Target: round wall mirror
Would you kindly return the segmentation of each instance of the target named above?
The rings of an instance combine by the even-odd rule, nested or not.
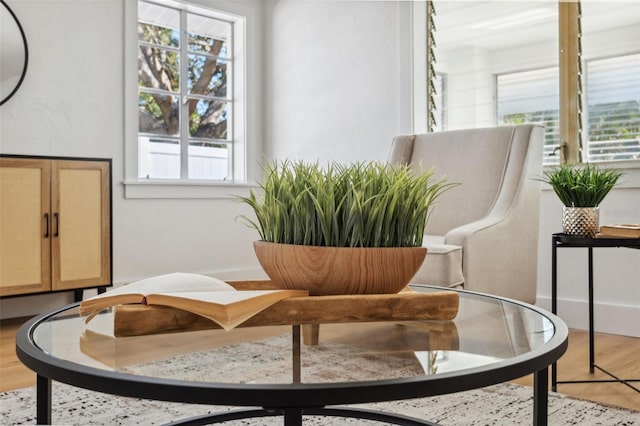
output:
[[[4,0],[0,0],[0,106],[8,101],[16,92],[22,83],[26,73],[28,61],[28,51],[26,38],[22,27],[15,14],[9,7]]]

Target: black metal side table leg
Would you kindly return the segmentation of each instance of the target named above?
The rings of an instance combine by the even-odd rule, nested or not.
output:
[[[534,374],[534,401],[533,424],[535,426],[546,426],[548,422],[548,376],[549,372],[548,367],[535,373]]]
[[[593,274],[593,249],[590,245],[588,248],[588,270],[589,314],[589,370],[592,375],[594,372],[595,357],[594,338],[594,297]]]
[[[52,387],[52,383],[51,379],[42,376],[38,374],[37,377],[37,386],[36,391],[37,403],[36,412],[37,424],[41,424],[48,425],[52,424],[51,417]]]
[[[557,316],[557,244],[558,240],[555,234],[552,238],[552,266],[551,289],[551,293],[552,313]],[[553,362],[551,369],[551,387],[552,391],[557,392],[557,363]]]

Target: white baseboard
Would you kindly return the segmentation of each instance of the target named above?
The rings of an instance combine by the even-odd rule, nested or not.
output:
[[[594,330],[598,332],[628,336],[633,337],[640,337],[640,306],[634,306],[616,305],[596,302],[594,304]],[[588,330],[588,301],[576,300],[558,299],[557,308],[557,315],[566,322],[570,329]],[[551,312],[551,298],[538,296],[536,305]]]

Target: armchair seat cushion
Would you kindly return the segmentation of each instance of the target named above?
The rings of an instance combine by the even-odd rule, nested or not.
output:
[[[422,283],[450,287],[463,286],[464,280],[462,265],[462,247],[455,245],[445,244],[444,240],[444,236],[425,235],[423,241],[423,246],[427,248],[427,255],[421,268],[411,281],[415,283]]]

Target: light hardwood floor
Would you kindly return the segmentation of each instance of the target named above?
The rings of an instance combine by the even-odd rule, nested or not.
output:
[[[640,379],[640,339],[615,335],[597,333],[596,338],[596,363],[620,377]],[[15,353],[15,335],[19,326],[27,319],[0,320],[0,391],[18,389],[35,385],[35,373],[25,367],[18,359]],[[562,384],[557,388],[560,393],[601,403],[640,410],[640,394],[620,383],[590,383],[586,384]],[[570,330],[569,348],[558,364],[558,376],[560,380],[607,379],[606,375],[597,371],[591,376],[588,371],[588,333],[584,331]],[[526,376],[513,382],[531,386],[532,376]],[[640,387],[640,382],[635,382],[636,387]]]

